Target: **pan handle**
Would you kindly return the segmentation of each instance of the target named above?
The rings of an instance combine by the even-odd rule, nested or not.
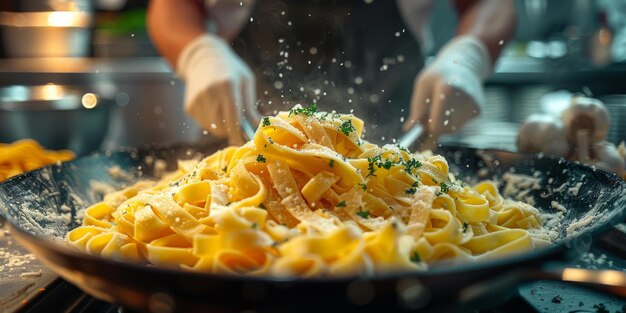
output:
[[[605,292],[622,297],[626,297],[626,272],[614,270],[593,270],[577,268],[565,268],[561,267],[557,264],[547,264],[542,270],[547,278],[554,278],[554,280],[575,284]]]
[[[536,269],[530,269],[516,270],[502,275],[496,278],[474,284],[463,289],[459,294],[459,300],[462,304],[479,307],[489,303],[493,304],[493,299],[500,299],[505,300],[515,292],[520,285],[531,282],[541,280],[549,280],[570,283],[612,294],[621,297],[626,297],[626,273],[621,271],[611,270],[595,270],[576,268],[569,268],[559,263],[547,263],[543,267]]]

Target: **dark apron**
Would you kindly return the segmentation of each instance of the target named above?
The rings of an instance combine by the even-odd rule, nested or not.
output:
[[[235,50],[248,62],[256,75],[260,111],[264,114],[272,114],[278,110],[286,110],[299,103],[305,106],[315,102],[321,110],[353,113],[366,122],[366,139],[380,143],[391,143],[391,138],[398,138],[401,133],[401,117],[407,117],[414,79],[424,63],[418,44],[403,23],[395,0],[374,0],[369,4],[362,0],[317,0],[284,1],[276,0],[259,0],[250,21],[239,38],[234,43]]]

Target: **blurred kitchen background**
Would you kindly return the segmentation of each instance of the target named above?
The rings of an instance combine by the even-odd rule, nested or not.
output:
[[[158,55],[151,43],[145,28],[146,0],[110,0],[78,1],[56,0],[2,0],[0,7],[0,143],[28,137],[38,139],[47,149],[69,148],[81,154],[95,150],[158,143],[206,141],[210,137],[185,115],[182,106],[184,85]],[[568,100],[568,93],[581,93],[601,99],[608,106],[612,121],[608,140],[617,144],[626,137],[626,0],[517,0],[518,24],[515,40],[505,43],[507,47],[486,86],[487,104],[482,116],[456,135],[448,136],[444,141],[487,147],[515,150],[515,139],[518,126],[529,114],[561,105]],[[432,41],[431,55],[452,35],[458,23],[447,1],[437,1],[435,13],[431,19]]]

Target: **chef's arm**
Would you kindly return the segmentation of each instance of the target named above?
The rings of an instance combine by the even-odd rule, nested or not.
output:
[[[170,63],[174,69],[177,65],[178,57],[184,47],[193,40],[206,33],[206,15],[202,0],[180,0],[176,1],[168,0],[151,0],[148,9],[147,24],[149,33],[152,40],[158,50]]]
[[[457,36],[466,35],[472,35],[483,41],[491,57],[492,63],[495,63],[501,51],[505,45],[500,43],[508,43],[515,33],[516,19],[515,5],[513,0],[455,0],[455,6],[460,17],[459,27],[457,31]]]

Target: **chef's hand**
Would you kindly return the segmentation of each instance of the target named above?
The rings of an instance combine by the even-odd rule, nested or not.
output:
[[[186,112],[205,129],[215,136],[227,137],[230,144],[241,144],[243,140],[240,128],[240,122],[245,114],[251,119],[250,123],[255,126],[260,119],[256,106],[256,98],[255,79],[250,69],[246,64],[232,49],[229,44],[216,35],[208,33],[195,39],[185,46],[178,58],[178,73],[186,81],[185,100],[184,108]]]
[[[475,37],[471,36],[460,36],[452,40],[440,51],[435,60],[422,71],[415,80],[409,118],[403,127],[407,131],[414,123],[419,122],[425,126],[425,130],[434,141],[442,134],[453,132],[461,128],[468,121],[479,114],[484,101],[483,81],[491,72],[491,60],[485,44]]]

